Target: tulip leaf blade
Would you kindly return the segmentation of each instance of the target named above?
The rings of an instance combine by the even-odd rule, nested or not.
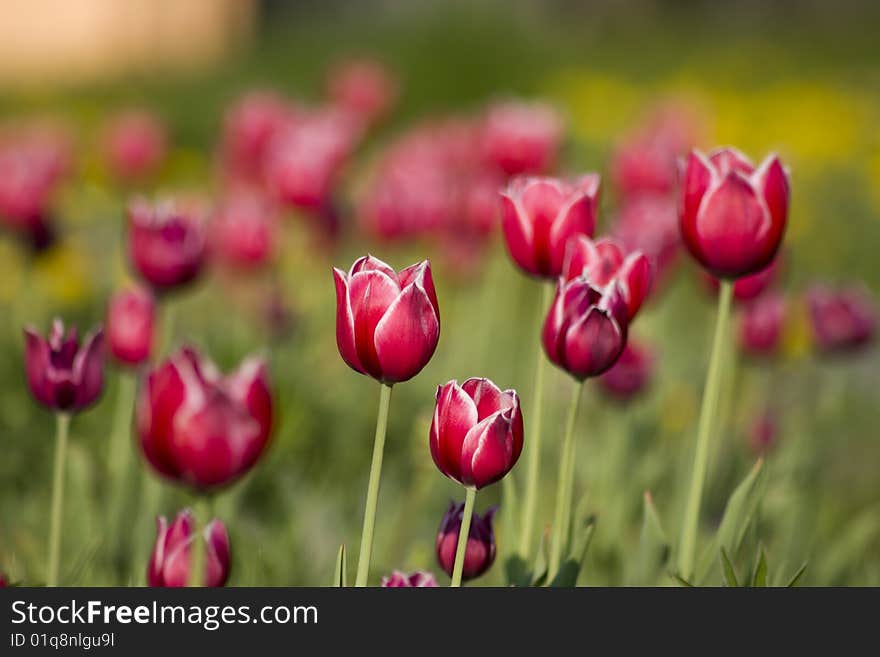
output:
[[[654,584],[668,561],[670,553],[670,546],[652,498],[650,491],[645,491],[643,498],[643,515],[638,548],[635,563],[635,574],[631,583],[635,585],[649,586]]]
[[[345,544],[341,544],[337,554],[333,585],[335,587],[347,587],[347,564]]]
[[[574,587],[581,572],[595,531],[596,522],[595,517],[590,516],[586,520],[581,527],[575,527],[573,534],[574,548],[567,558],[560,566],[559,571],[549,586],[554,587]]]
[[[683,577],[677,572],[669,572],[670,576],[677,581],[680,586],[689,588],[693,588],[695,585]]]
[[[720,558],[723,572],[727,586],[735,588],[740,586],[733,566],[723,545],[720,549]]]
[[[767,587],[767,571],[768,571],[765,551],[763,545],[759,545],[759,554],[752,579],[752,587]]]
[[[807,568],[808,562],[805,561],[798,569],[790,579],[785,586],[787,588],[791,588],[796,587],[798,583],[804,574]]]

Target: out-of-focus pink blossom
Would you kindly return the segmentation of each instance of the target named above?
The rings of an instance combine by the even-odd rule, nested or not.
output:
[[[263,165],[268,145],[273,135],[279,129],[297,113],[294,109],[279,93],[271,91],[251,91],[236,100],[225,114],[221,146],[223,166],[232,177],[254,182],[260,181],[263,173]]]
[[[773,448],[777,443],[779,431],[778,423],[776,413],[769,409],[757,416],[753,422],[749,430],[748,437],[749,446],[754,453],[761,455],[765,454]]]
[[[740,318],[738,340],[740,347],[744,352],[753,356],[769,356],[774,354],[778,351],[783,333],[783,327],[786,311],[786,303],[782,294],[772,291],[768,291],[745,305]]]
[[[806,295],[813,338],[816,347],[821,351],[827,353],[839,353],[851,351],[872,343],[876,329],[877,312],[873,299],[865,286],[860,283],[850,283],[835,289],[823,284],[815,284],[808,290]]]
[[[480,137],[483,153],[486,160],[509,176],[525,174],[545,174],[552,170],[556,162],[564,132],[564,122],[556,110],[548,104],[511,101],[498,103],[489,108],[482,125]]]
[[[381,587],[386,588],[420,588],[424,587],[428,588],[439,587],[434,575],[426,571],[416,571],[410,574],[395,570],[391,575],[383,577],[381,583]]]
[[[145,110],[130,110],[113,117],[105,129],[103,140],[104,154],[109,168],[114,175],[123,180],[138,180],[155,173],[165,157],[168,144],[168,138],[165,126],[156,115]]]
[[[236,189],[229,192],[215,210],[211,228],[212,244],[221,260],[234,267],[242,269],[251,269],[259,267],[271,259],[276,245],[279,219],[277,205],[263,194],[253,189]]]
[[[598,378],[601,389],[610,396],[622,400],[629,400],[643,392],[650,384],[654,374],[656,357],[653,351],[645,344],[638,343],[629,338],[623,352],[615,364],[606,372]]]
[[[630,251],[639,250],[647,255],[651,263],[656,287],[660,286],[667,277],[678,256],[680,250],[681,242],[678,226],[678,215],[675,203],[670,197],[658,195],[641,195],[625,201],[621,208],[613,225],[611,233],[617,239]]]
[[[385,117],[397,100],[399,90],[397,81],[391,72],[380,62],[369,59],[356,59],[339,63],[329,70],[325,85],[327,94],[333,104],[351,113],[362,121],[364,125],[368,126]]]

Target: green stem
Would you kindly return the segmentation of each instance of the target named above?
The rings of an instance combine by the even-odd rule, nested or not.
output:
[[[192,560],[187,583],[188,587],[204,587],[206,578],[206,554],[207,546],[205,538],[205,530],[211,519],[211,499],[204,495],[199,495],[194,503],[194,520],[193,533],[194,539],[190,547]]]
[[[474,507],[476,493],[476,489],[472,488],[466,488],[466,497],[458,539],[456,553],[451,582],[450,586],[455,588],[460,587],[462,578],[467,542],[469,536]]]
[[[174,345],[175,329],[175,318],[174,305],[167,298],[163,298],[160,307],[160,312],[161,332],[159,337],[160,345],[157,355],[161,357],[169,354]]]
[[[368,578],[372,549],[375,523],[387,425],[388,414],[390,403],[392,387],[383,383],[381,387],[379,406],[369,481],[368,486],[355,587],[366,587]]]
[[[535,386],[531,412],[531,422],[528,435],[528,456],[526,488],[521,525],[519,552],[524,559],[528,559],[532,543],[532,537],[537,504],[541,451],[541,432],[543,397],[543,386],[546,360],[539,338],[535,374]],[[550,303],[553,291],[552,285],[544,284],[542,293],[539,317],[543,320],[544,313]]]
[[[717,316],[706,382],[701,406],[693,468],[682,530],[679,558],[679,575],[688,581],[693,573],[701,500],[708,465],[709,439],[718,405],[726,328],[729,319],[733,288],[732,282],[722,280],[719,291]]]
[[[129,485],[132,467],[131,458],[132,448],[130,444],[132,415],[137,381],[134,373],[122,372],[119,377],[113,426],[108,449],[108,480],[110,484],[107,494],[107,535],[109,539],[108,550],[113,565],[122,577],[124,571],[120,563],[125,557],[127,543],[130,537],[130,531],[123,531],[126,506],[131,500],[131,489]]]
[[[52,501],[50,520],[50,528],[48,552],[47,586],[52,587],[58,586],[58,580],[60,551],[61,529],[63,514],[64,485],[67,445],[68,441],[70,417],[68,414],[59,412],[56,416],[56,447],[53,474]]]
[[[551,538],[551,548],[547,581],[551,582],[558,572],[561,562],[563,546],[567,540],[571,511],[573,491],[575,440],[574,442],[574,431],[584,382],[577,382],[573,389],[566,423],[558,476],[555,514]]]

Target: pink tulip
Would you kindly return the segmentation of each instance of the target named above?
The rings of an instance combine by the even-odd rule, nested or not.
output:
[[[876,330],[877,312],[873,300],[863,284],[850,284],[833,289],[819,283],[811,287],[807,293],[807,302],[814,343],[820,351],[828,353],[837,353],[855,350],[871,343]]]
[[[396,570],[389,576],[382,577],[381,587],[386,588],[395,588],[399,587],[406,588],[419,588],[424,587],[429,588],[438,587],[437,581],[431,573],[424,571],[416,571],[411,574],[407,574],[401,571]]]
[[[557,158],[564,130],[564,124],[558,113],[550,106],[540,103],[507,102],[497,104],[489,108],[482,129],[482,147],[485,159],[508,175],[541,174],[551,170]]]
[[[601,389],[610,396],[623,401],[631,399],[642,393],[649,386],[654,375],[656,357],[647,345],[637,343],[629,338],[623,352],[613,366],[598,378]]]
[[[326,82],[327,95],[336,106],[342,108],[356,116],[366,125],[372,124],[387,115],[397,99],[398,93],[397,82],[389,70],[379,62],[367,59],[357,59],[340,63],[332,68],[328,74]]]
[[[783,324],[786,313],[786,305],[784,297],[778,293],[771,291],[765,293],[747,304],[743,309],[739,326],[739,346],[745,352],[754,356],[770,356],[778,351],[782,336]]]
[[[205,550],[204,566],[205,570],[203,584],[208,587],[219,587],[225,584],[230,573],[231,559],[229,537],[223,524],[218,520],[212,520],[202,531],[204,541],[198,540],[194,530],[196,522],[190,510],[180,511],[170,526],[164,516],[157,517],[157,537],[147,572],[147,584],[152,587],[184,587],[189,583],[193,548]]]
[[[119,292],[112,297],[109,303],[106,322],[108,343],[111,353],[116,360],[126,365],[135,366],[147,361],[151,355],[155,338],[155,302],[151,293],[143,288],[131,288]]]
[[[487,572],[495,560],[496,552],[495,538],[492,522],[498,507],[490,507],[484,515],[472,514],[465,550],[462,579],[467,580],[476,578]],[[438,563],[443,571],[452,577],[458,541],[463,518],[464,503],[451,502],[441,522],[435,545],[435,549]]]
[[[155,115],[147,111],[139,110],[131,110],[114,117],[107,127],[103,138],[105,155],[110,170],[118,177],[125,180],[136,180],[153,174],[161,164],[166,154],[168,140],[165,127]]]

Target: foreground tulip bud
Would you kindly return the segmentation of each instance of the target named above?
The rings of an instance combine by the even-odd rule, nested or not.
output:
[[[601,387],[609,396],[622,400],[628,400],[640,394],[649,386],[653,377],[655,365],[655,354],[645,345],[636,343],[629,338],[623,352],[615,364],[598,379]]]
[[[823,285],[814,285],[807,293],[807,301],[813,338],[816,345],[821,351],[829,353],[847,352],[869,344],[873,339],[876,328],[877,314],[873,301],[865,287],[860,284],[851,284],[836,290],[831,289]]]
[[[777,156],[771,154],[756,170],[746,157],[733,148],[715,150],[708,157],[695,150],[689,155],[683,177],[680,226],[684,243],[695,258],[711,273],[720,278],[734,279],[759,272],[770,263],[780,246],[786,225],[790,193],[788,175]]]
[[[489,109],[482,129],[482,145],[485,159],[508,175],[545,173],[553,167],[558,154],[564,126],[562,119],[552,107],[539,103],[528,103],[509,102],[497,104]]]
[[[579,380],[600,375],[610,369],[618,360],[626,344],[628,328],[628,311],[626,302],[618,284],[613,281],[603,288],[596,287],[583,275],[567,281],[560,277],[556,291],[556,295],[545,320],[542,335],[543,346],[549,360]]]
[[[438,387],[434,415],[430,430],[430,447],[433,460],[442,473],[466,487],[480,489],[502,479],[518,461],[523,445],[523,421],[517,392],[510,390],[501,391],[493,382],[484,378],[470,378],[460,386],[454,380]]]
[[[571,182],[550,178],[536,178],[522,177],[513,179],[505,191],[501,192],[501,206],[502,226],[508,251],[519,267],[529,274],[546,278],[556,278],[562,271],[566,245],[569,239],[575,235],[592,236],[595,228],[599,186],[599,175],[590,174]]]
[[[189,583],[193,548],[205,550],[205,571],[203,581],[205,587],[219,587],[225,584],[229,576],[231,561],[229,538],[224,525],[218,520],[212,520],[202,531],[203,540],[196,541],[197,536],[194,531],[196,522],[190,510],[180,511],[170,527],[165,517],[157,517],[157,537],[147,572],[147,584],[153,587],[184,587]]]
[[[272,426],[273,406],[265,362],[256,358],[248,358],[231,374],[223,376],[209,360],[202,358],[194,349],[184,348],[149,372],[140,391],[136,409],[136,422],[141,448],[148,462],[163,476],[201,490],[209,490],[229,484],[246,473],[256,462],[268,444]]]
[[[417,588],[426,587],[430,588],[439,586],[436,580],[431,573],[424,571],[416,571],[409,575],[401,571],[393,571],[392,575],[383,577],[381,584],[382,588],[391,588],[402,587],[406,588],[413,587]]]
[[[106,129],[104,136],[104,147],[107,164],[114,175],[121,179],[130,180],[139,179],[154,173],[161,164],[167,149],[167,137],[165,128],[156,116],[146,111],[132,110],[115,117]]]
[[[784,296],[771,291],[766,293],[754,300],[744,307],[740,320],[738,340],[741,349],[746,353],[757,356],[766,356],[773,355],[778,350],[782,335],[783,324],[786,310]]]
[[[150,292],[139,287],[121,291],[114,295],[109,302],[106,323],[109,348],[114,358],[123,364],[135,366],[147,361],[151,356],[155,333],[155,302]]]
[[[264,264],[271,259],[275,245],[278,219],[276,206],[268,199],[256,192],[244,191],[236,191],[228,196],[216,211],[212,223],[214,238],[211,244],[216,248],[218,255],[227,263],[239,269],[252,269]]]
[[[492,507],[481,517],[474,512],[471,521],[465,551],[462,579],[467,580],[473,579],[485,573],[495,560],[496,550],[492,521],[498,507]],[[438,563],[447,575],[452,576],[458,541],[463,518],[464,504],[451,503],[441,522],[435,546]]]
[[[650,263],[646,255],[639,251],[635,251],[627,255],[621,245],[607,238],[593,242],[588,236],[576,235],[568,242],[562,275],[568,281],[579,276],[584,276],[597,288],[604,288],[613,281],[617,282],[627,307],[628,322],[635,317],[650,289],[652,275]]]
[[[408,380],[420,372],[432,356],[438,343],[440,328],[439,310],[429,262],[426,260],[396,272],[384,262],[369,255],[356,260],[348,274],[334,267],[337,302],[336,334],[338,350],[343,359],[352,369],[387,384],[392,384]]]
[[[205,256],[206,236],[205,216],[199,209],[169,200],[152,204],[140,199],[133,202],[128,209],[129,228],[128,249],[130,259],[138,273],[157,291],[165,291],[185,284],[196,278],[202,268]]]
[[[104,351],[104,339],[103,330],[99,328],[92,330],[80,345],[76,329],[72,327],[66,333],[61,319],[55,319],[46,340],[31,327],[25,328],[25,365],[28,383],[32,394],[41,404],[53,410],[67,413],[81,411],[97,400],[103,388]]]

